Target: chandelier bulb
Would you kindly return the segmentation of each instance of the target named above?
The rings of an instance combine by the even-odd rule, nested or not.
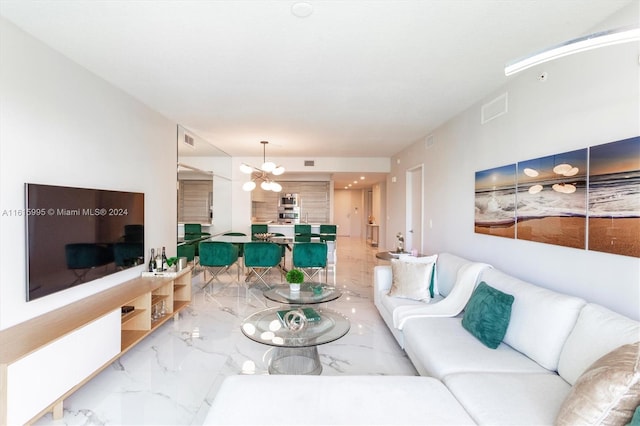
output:
[[[240,166],[240,170],[241,172],[246,174],[250,174],[253,172],[253,168],[245,163],[241,163]]]
[[[281,192],[282,190],[282,186],[276,182],[271,182],[271,191],[276,192]]]
[[[271,190],[271,182],[266,180],[262,182],[260,186],[261,186],[262,189],[266,191]]]
[[[248,181],[243,184],[242,187],[243,190],[248,192],[254,190],[256,187],[256,183],[253,181]]]
[[[266,161],[262,164],[261,169],[261,170],[267,173],[273,172],[276,167],[275,163],[268,161]]]

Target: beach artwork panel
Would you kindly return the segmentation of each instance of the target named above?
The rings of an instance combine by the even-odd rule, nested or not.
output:
[[[590,148],[590,170],[589,174],[588,203],[588,249],[603,252],[636,257],[640,257],[640,137],[635,137]]]
[[[516,179],[516,164],[475,172],[475,233],[511,238],[515,238]]]
[[[543,157],[518,163],[517,181],[518,185],[517,197],[516,234],[519,239],[583,249],[586,248],[586,213],[587,209],[586,198],[587,190],[586,185],[588,157],[586,148],[584,149]]]

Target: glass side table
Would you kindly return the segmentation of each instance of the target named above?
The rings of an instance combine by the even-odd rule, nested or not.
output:
[[[290,290],[289,285],[281,285],[275,286],[270,289],[263,292],[264,297],[272,301],[279,303],[295,305],[299,305],[316,304],[328,302],[335,300],[341,297],[342,293],[334,287],[323,285],[316,283],[305,282],[301,284],[300,291],[294,292]],[[314,287],[321,287],[321,292],[314,291]]]
[[[275,347],[274,354],[269,366],[269,374],[300,374],[319,375],[322,371],[322,367],[318,353],[317,346],[335,341],[346,335],[350,328],[350,320],[341,313],[329,309],[313,307],[302,307],[302,309],[311,309],[321,317],[315,321],[308,321],[301,330],[294,331],[286,327],[278,312],[284,312],[298,307],[278,307],[259,311],[246,318],[243,322],[241,328],[244,335],[255,342]]]

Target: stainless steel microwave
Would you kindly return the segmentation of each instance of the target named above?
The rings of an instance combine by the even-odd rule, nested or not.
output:
[[[282,194],[280,198],[279,205],[280,206],[285,207],[296,207],[299,205],[298,194],[294,193],[290,193],[286,194]]]

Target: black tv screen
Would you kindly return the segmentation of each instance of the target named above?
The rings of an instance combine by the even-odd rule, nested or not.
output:
[[[139,193],[56,186],[25,183],[26,197],[27,285],[27,301],[32,300],[100,278],[140,264],[144,262],[144,193]]]

